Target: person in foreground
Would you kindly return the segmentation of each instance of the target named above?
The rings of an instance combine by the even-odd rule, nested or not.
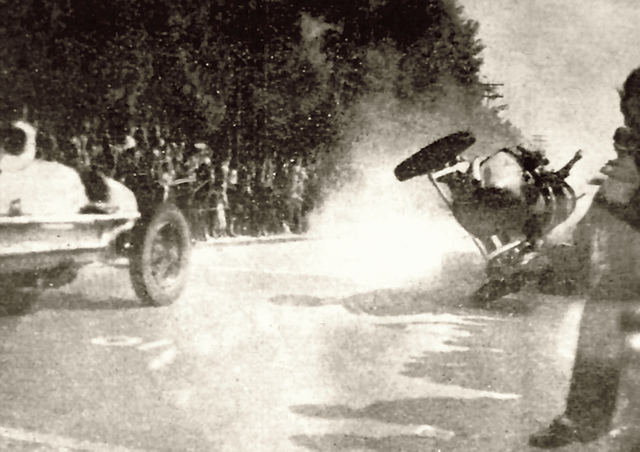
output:
[[[625,126],[618,129],[613,137],[617,158],[607,163],[600,171],[605,176],[589,210],[576,228],[570,261],[585,263],[578,269],[581,288],[586,291],[587,299],[581,320],[577,350],[564,412],[549,425],[529,437],[529,445],[536,448],[553,449],[575,442],[584,443],[595,440],[609,432],[616,407],[622,364],[623,336],[618,324],[620,313],[640,300],[640,173],[638,166],[640,160],[640,68],[636,68],[627,78],[620,93],[620,106]],[[551,268],[559,273],[563,271],[561,262]]]

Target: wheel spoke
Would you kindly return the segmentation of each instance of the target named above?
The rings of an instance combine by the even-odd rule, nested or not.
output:
[[[168,204],[163,204],[156,209],[152,217],[137,230],[138,234],[134,237],[139,255],[135,255],[131,262],[130,274],[136,294],[147,304],[153,306],[165,306],[174,302],[183,290],[187,280],[186,272],[190,253],[189,225],[181,211],[175,206]]]
[[[167,259],[161,261],[158,265],[154,266],[154,270],[152,272],[157,282],[161,285],[167,285],[167,276],[168,270],[171,264]]]
[[[161,264],[161,262],[167,259],[166,254],[166,250],[162,249],[156,249],[152,254],[150,262],[151,266],[154,267]]]
[[[153,276],[157,283],[162,286],[169,284],[171,279],[176,278],[180,271],[181,266],[180,257],[180,245],[174,229],[168,226],[159,231],[158,235],[152,246],[151,261],[150,263]]]
[[[180,251],[179,247],[176,245],[174,246],[173,246],[167,250],[167,256],[170,261],[175,264],[175,263],[179,263],[180,259]]]

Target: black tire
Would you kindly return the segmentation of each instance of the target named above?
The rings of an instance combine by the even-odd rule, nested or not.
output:
[[[144,304],[151,306],[168,306],[178,299],[185,287],[188,278],[191,248],[191,240],[189,224],[180,210],[172,204],[161,204],[150,217],[141,219],[133,230],[132,245],[133,245],[129,268],[132,284],[135,291]]]
[[[428,145],[403,161],[395,168],[394,173],[397,179],[402,182],[410,179],[414,177],[441,170],[451,161],[475,143],[475,137],[469,132],[458,132],[440,139]]]

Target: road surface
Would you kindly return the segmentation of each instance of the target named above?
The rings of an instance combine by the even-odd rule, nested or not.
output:
[[[491,312],[469,307],[465,298],[482,279],[482,263],[479,256],[457,230],[423,241],[400,237],[387,240],[354,237],[243,244],[227,246],[200,245],[195,249],[190,283],[182,299],[167,308],[142,308],[130,288],[126,270],[91,265],[71,286],[45,293],[26,316],[0,318],[0,450],[31,451],[197,451],[320,452],[365,451],[527,451],[527,435],[561,412],[568,383],[582,301],[524,293],[503,299]],[[607,439],[591,445],[570,446],[563,450],[607,450]]]

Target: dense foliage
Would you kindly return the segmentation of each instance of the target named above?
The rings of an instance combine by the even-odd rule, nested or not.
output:
[[[478,23],[465,19],[453,0],[329,0],[317,3],[298,0],[1,0],[0,9],[0,119],[6,120],[19,115],[26,104],[30,115],[46,132],[69,137],[87,128],[106,130],[116,137],[138,126],[149,130],[158,126],[166,138],[189,142],[207,141],[216,152],[231,152],[240,158],[254,160],[266,155],[277,155],[281,160],[297,154],[334,153],[354,103],[364,95],[387,91],[408,102],[436,99],[448,84],[463,88],[469,105],[479,105],[488,88],[479,82],[482,47],[476,37]]]

